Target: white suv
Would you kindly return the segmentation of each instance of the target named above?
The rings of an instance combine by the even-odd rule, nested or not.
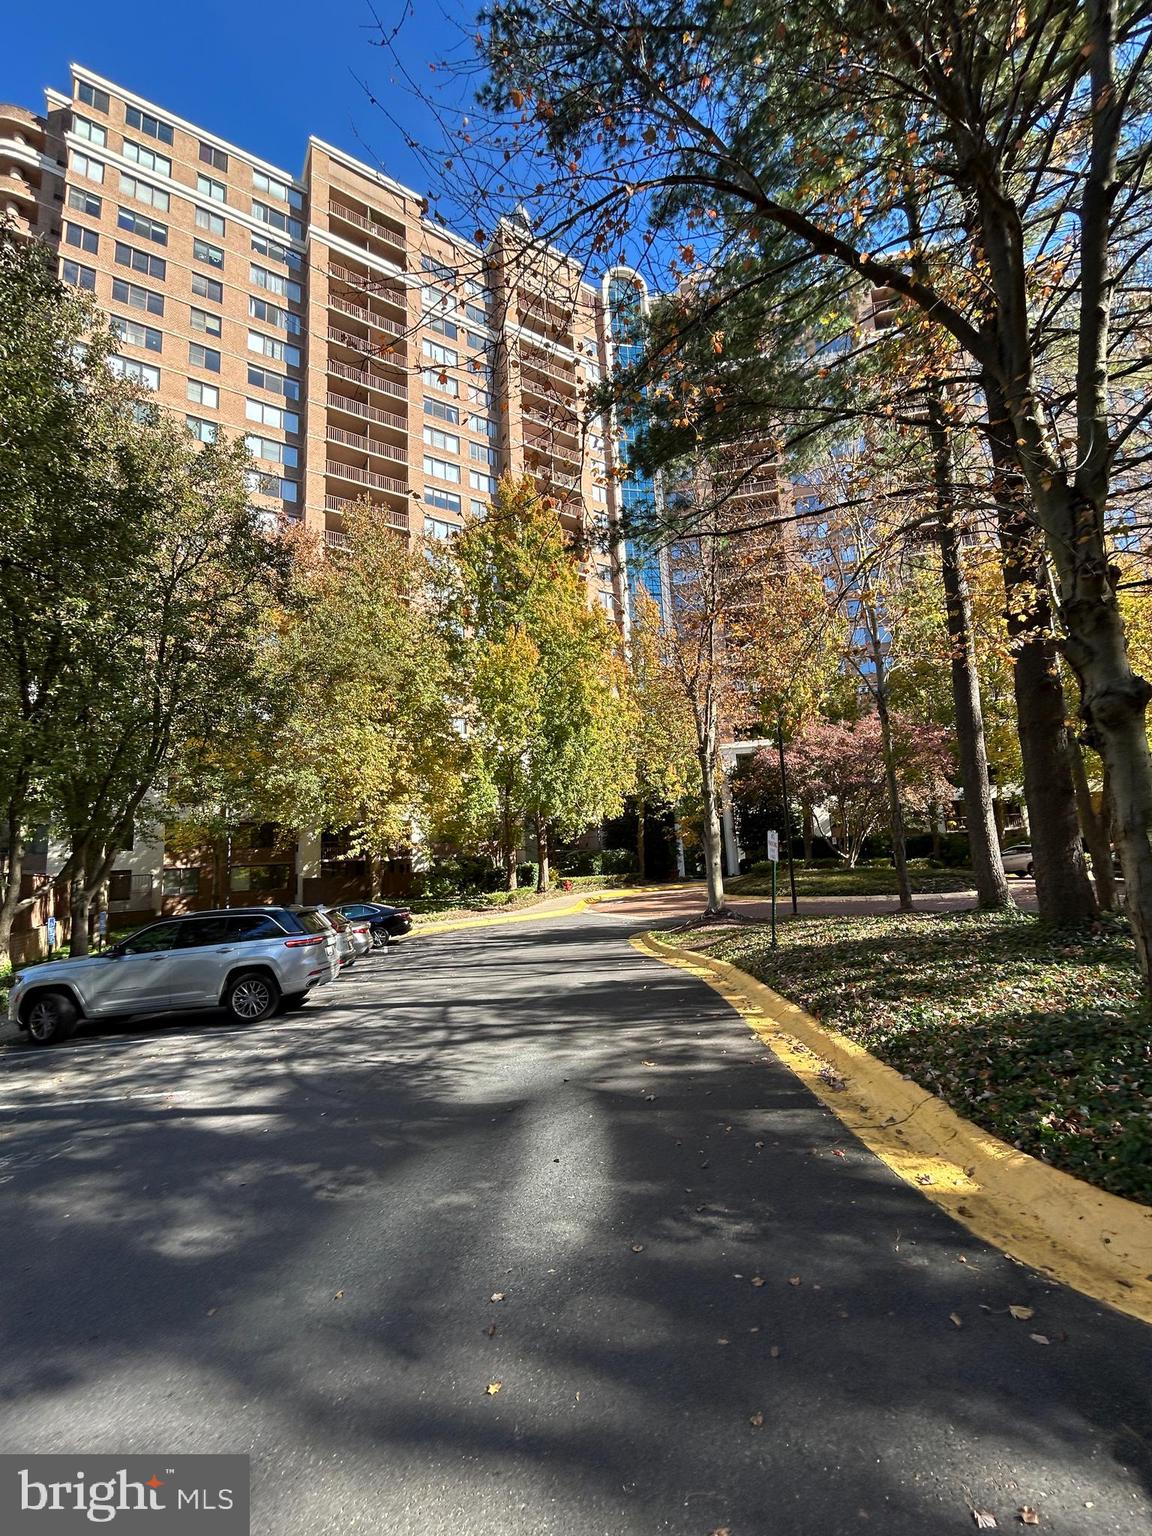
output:
[[[301,1005],[314,985],[334,980],[341,969],[336,936],[325,922],[311,914],[274,907],[256,907],[192,914],[154,923],[102,954],[36,965],[15,975],[9,998],[9,1018],[41,1046],[66,1040],[82,1018],[101,1019],[223,1007],[239,1022],[256,1023],[278,1010]]]

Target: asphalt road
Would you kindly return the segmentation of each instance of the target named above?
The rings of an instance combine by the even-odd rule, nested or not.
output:
[[[371,960],[299,1015],[245,1031],[201,1019],[104,1030],[47,1053],[11,1045],[0,1060],[0,1451],[241,1452],[251,1455],[257,1536],[653,1536],[830,1536],[869,1531],[923,1536],[974,1529],[973,1508],[993,1511],[1005,1529],[1030,1505],[1050,1533],[1134,1536],[1152,1524],[1152,1330],[1048,1283],[974,1241],[856,1145],[705,986],[630,949],[620,919],[592,914],[413,940]]]

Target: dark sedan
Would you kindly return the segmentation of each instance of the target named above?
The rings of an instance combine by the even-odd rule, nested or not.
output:
[[[333,908],[352,921],[360,921],[369,923],[374,947],[381,948],[386,946],[392,937],[398,937],[408,933],[412,927],[412,917],[409,909],[376,902],[353,902],[338,903]]]

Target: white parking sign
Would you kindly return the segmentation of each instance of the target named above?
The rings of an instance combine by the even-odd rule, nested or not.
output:
[[[773,830],[767,831],[767,860],[774,862],[778,862],[779,858],[779,833]]]

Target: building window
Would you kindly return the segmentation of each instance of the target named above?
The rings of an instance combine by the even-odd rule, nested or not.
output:
[[[278,179],[270,177],[264,172],[253,169],[253,185],[256,190],[276,197],[298,211],[302,206],[302,196],[298,189]]]
[[[205,196],[214,201],[222,203],[227,203],[227,192],[225,184],[202,173],[198,173],[196,187],[198,194]]]
[[[423,470],[425,475],[441,479],[453,484],[460,484],[461,474],[459,466],[427,454],[423,458]]]
[[[94,218],[100,218],[102,210],[102,199],[98,195],[77,186],[69,186],[67,196],[67,206],[72,209]]]
[[[107,114],[110,106],[110,99],[107,92],[85,81],[78,81],[76,87],[76,95],[81,102],[102,113]]]
[[[85,154],[74,151],[71,157],[71,166],[74,173],[97,184],[103,185],[105,174],[105,164]]]
[[[130,903],[132,894],[132,885],[133,875],[131,870],[115,870],[110,872],[108,882],[108,899],[110,903]]]
[[[466,304],[465,311],[467,318],[476,323],[487,325],[489,322],[489,317],[486,309],[472,304]]]
[[[439,540],[446,540],[461,532],[459,525],[426,515],[423,520],[425,537]]]
[[[62,264],[62,275],[65,282],[89,291],[95,291],[96,283],[96,274],[95,269],[81,265],[75,261],[65,260]]]
[[[215,169],[227,173],[229,165],[229,157],[225,152],[208,143],[201,141],[199,147],[199,160]]]
[[[292,334],[299,334],[301,327],[300,317],[281,307],[251,295],[249,301],[249,317],[283,327]]]
[[[425,414],[447,422],[453,425],[460,425],[460,412],[459,407],[425,397],[423,403]]]
[[[149,239],[158,244],[166,245],[168,240],[168,229],[166,225],[127,208],[118,207],[118,227],[127,232]]]
[[[442,281],[450,285],[454,284],[456,280],[456,274],[453,269],[426,255],[421,257],[421,269],[425,272],[433,275]]]
[[[97,232],[68,221],[65,225],[65,242],[90,253],[98,253],[99,238]]]
[[[282,395],[286,398],[295,401],[300,399],[300,387],[299,382],[263,368],[250,364],[248,368],[248,382],[252,387],[264,388]]]
[[[218,270],[224,269],[224,254],[223,250],[199,238],[194,238],[193,247],[193,253],[194,259],[202,262]]]
[[[212,443],[216,441],[218,428],[216,423],[208,420],[191,415],[186,415],[186,426],[193,436],[205,443]]]
[[[426,368],[422,370],[423,381],[426,387],[437,388],[453,398],[459,398],[459,384],[457,379],[449,375],[442,373],[438,368]]]
[[[299,367],[301,359],[300,349],[275,338],[266,336],[261,333],[248,330],[248,350],[255,352],[294,367]]]
[[[143,287],[120,278],[113,278],[112,295],[114,301],[159,316],[164,315],[164,300],[163,296]]]
[[[458,365],[459,356],[456,350],[431,341],[425,337],[422,343],[423,356],[431,362],[444,367]]]
[[[253,198],[251,208],[254,217],[273,228],[291,235],[298,239],[303,239],[303,227],[302,222]]]
[[[78,115],[74,115],[73,122],[73,132],[78,136],[100,147],[107,146],[107,133],[104,127]]]
[[[302,299],[302,289],[299,283],[253,263],[250,267],[250,276],[252,283],[271,293],[299,304]]]
[[[222,284],[217,280],[194,271],[191,275],[191,286],[193,295],[215,303],[222,303]]]
[[[125,139],[122,150],[124,158],[134,162],[145,168],[168,177],[172,176],[172,162],[170,158],[147,146]]]
[[[138,321],[112,316],[111,321],[111,329],[123,342],[157,352],[162,352],[162,333],[158,329],[150,327]]]
[[[471,460],[488,465],[490,467],[495,467],[498,461],[498,455],[497,450],[488,446],[475,443],[469,443],[469,456]]]
[[[423,440],[426,445],[445,451],[458,454],[460,450],[460,440],[458,436],[443,430],[431,427],[425,426],[423,430]]]
[[[108,358],[108,366],[117,377],[133,380],[152,390],[158,390],[160,379],[159,369],[130,358],[113,355]]]
[[[302,254],[262,235],[253,234],[251,238],[251,248],[253,253],[280,262],[294,271],[301,271],[303,267],[303,259]]]
[[[168,211],[170,204],[170,197],[167,191],[153,187],[149,184],[125,173],[120,172],[120,189],[121,193],[162,211]]]
[[[173,130],[171,126],[159,119],[132,106],[126,106],[125,119],[128,126],[169,145],[173,145]]]
[[[259,470],[248,471],[247,482],[250,491],[265,496],[274,497],[286,502],[295,503],[298,499],[298,486],[295,481],[259,471]]]
[[[115,246],[115,257],[116,263],[157,279],[164,280],[166,273],[166,263],[164,259],[118,241]]]
[[[489,504],[486,501],[473,498],[470,501],[470,508],[472,517],[482,518],[486,516]]]
[[[498,424],[489,418],[473,414],[469,418],[469,426],[472,431],[490,438],[498,437]]]
[[[191,402],[207,408],[216,409],[219,405],[219,389],[215,386],[195,379],[188,379],[186,386],[186,398]]]
[[[435,487],[429,487],[424,494],[424,504],[459,515],[461,511],[461,500],[459,496]]]
[[[199,207],[195,208],[195,223],[197,227],[201,228],[218,237],[224,237],[226,230],[226,221],[222,216],[211,210]]]
[[[470,403],[481,406],[484,410],[491,410],[493,402],[493,397],[491,392],[479,386],[470,384],[468,388],[468,396]]]
[[[495,495],[497,490],[497,482],[495,478],[484,474],[478,471],[469,471],[469,484],[471,489],[486,492],[491,496]]]
[[[199,892],[201,872],[199,868],[164,868],[163,873],[163,895],[167,898],[195,898]]]
[[[245,441],[249,451],[255,457],[284,465],[285,467],[294,468],[298,467],[298,451],[294,446],[253,434],[246,434]]]
[[[299,416],[294,412],[288,411],[278,406],[256,400],[246,399],[246,413],[247,420],[295,434],[299,432]]]
[[[458,328],[456,324],[441,315],[429,315],[426,320],[427,325],[430,330],[442,335],[448,340],[456,340],[458,335]]]
[[[220,351],[208,348],[199,343],[191,342],[189,346],[189,364],[209,371],[220,372],[221,356]]]
[[[190,325],[192,329],[214,337],[220,337],[222,325],[221,317],[217,314],[205,311],[195,307],[190,307]]]

